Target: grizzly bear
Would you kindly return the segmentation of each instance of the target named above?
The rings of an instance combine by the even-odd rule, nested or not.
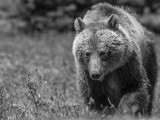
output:
[[[153,98],[155,86],[157,79],[157,64],[155,47],[152,33],[145,29],[136,19],[134,15],[121,8],[111,5],[107,3],[100,3],[95,5],[89,10],[87,12],[83,19],[77,18],[74,23],[74,26],[77,34],[73,43],[73,53],[75,61],[77,73],[77,78],[80,92],[85,104],[91,108],[97,111],[101,111],[107,107],[114,113],[117,111],[123,114],[143,114],[149,115],[151,114]]]

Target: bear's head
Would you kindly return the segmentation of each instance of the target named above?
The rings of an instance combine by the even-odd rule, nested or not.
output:
[[[120,24],[119,22],[119,18],[117,15],[113,14],[105,21],[91,22],[93,23],[85,24],[85,22],[80,18],[76,19],[74,24],[77,34],[73,43],[73,53],[77,67],[80,67],[88,71],[89,75],[92,80],[97,80],[102,81],[105,76],[106,75],[111,72],[125,64],[126,61],[131,51],[130,45],[129,38],[127,34]]]

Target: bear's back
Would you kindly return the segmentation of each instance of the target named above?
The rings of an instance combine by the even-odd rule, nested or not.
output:
[[[144,32],[143,28],[138,22],[135,18],[134,16],[133,16],[123,9],[118,7],[113,6],[107,3],[99,3],[101,4],[97,4],[93,6],[92,6],[91,10],[87,11],[86,15],[84,16],[83,21],[87,24],[96,22],[107,21],[107,20],[110,16],[110,15],[114,14],[118,15],[120,24],[123,28],[129,35],[132,38],[130,39],[134,38],[132,39],[138,38],[138,39],[143,37],[144,36]]]

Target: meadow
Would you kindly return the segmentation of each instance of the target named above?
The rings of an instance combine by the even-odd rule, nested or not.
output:
[[[2,32],[0,35],[0,120],[100,120],[104,119],[121,120],[136,119],[128,116],[106,116],[104,111],[100,116],[94,112],[89,111],[86,106],[82,104],[77,87],[75,76],[75,69],[74,60],[72,54],[72,43],[74,39],[74,33],[70,32],[62,33],[52,32],[40,34],[37,34],[33,36],[29,36],[22,34],[7,34]],[[153,112],[154,114],[153,120],[158,119],[160,111],[160,100],[158,99],[160,95],[159,90],[160,83],[157,83],[156,93],[155,97],[154,108]],[[160,36],[155,37],[157,49],[158,62],[160,63]],[[143,120],[145,119],[142,115],[139,119]]]

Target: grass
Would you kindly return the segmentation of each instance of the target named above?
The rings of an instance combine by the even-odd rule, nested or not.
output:
[[[72,54],[72,45],[74,34],[69,32],[69,33],[58,34],[58,33],[53,32],[40,35],[39,34],[34,37],[22,35],[21,34],[15,35],[9,35],[0,33],[0,114],[0,119],[9,120],[62,120],[60,119],[69,120],[97,120],[106,119],[107,117],[103,118],[103,115],[97,115],[96,113],[88,111],[87,107],[83,105],[80,99],[78,89],[77,91],[75,76],[74,60]],[[155,108],[154,110],[158,116],[159,114],[160,110],[158,95],[160,95],[159,90],[156,94]],[[135,119],[127,116],[115,116],[111,118],[114,120],[122,120]],[[160,53],[160,48],[157,47],[160,45],[159,36],[156,37],[157,49],[158,53]],[[159,83],[156,88],[159,89]],[[157,119],[155,117],[150,119]],[[144,119],[143,117],[138,119]],[[157,60],[160,61],[160,58]]]

